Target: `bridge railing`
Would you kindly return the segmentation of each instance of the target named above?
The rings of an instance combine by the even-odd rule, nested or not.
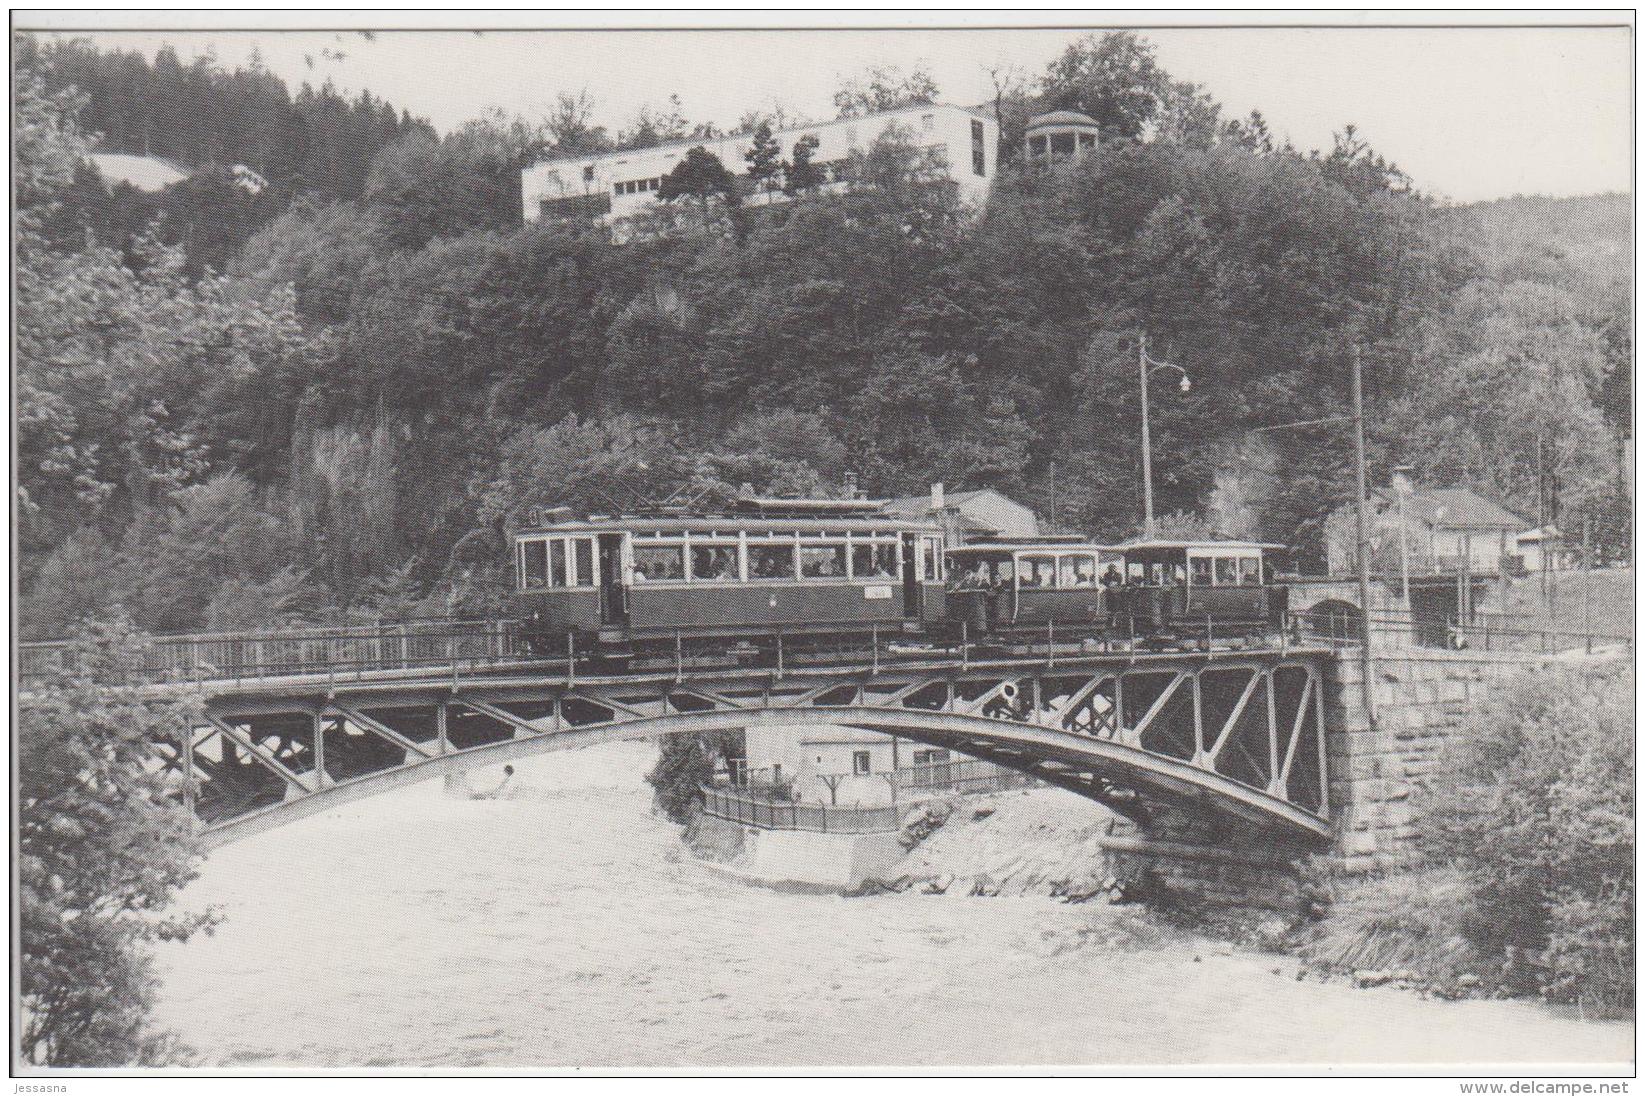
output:
[[[1549,627],[1533,618],[1502,614],[1477,614],[1473,621],[1460,621],[1454,616],[1437,616],[1393,609],[1380,609],[1369,618],[1374,643],[1396,646],[1413,646],[1512,653],[1536,653],[1553,654],[1577,650],[1592,652],[1598,648],[1633,645],[1633,637],[1594,630]],[[1324,643],[1337,648],[1353,648],[1361,643],[1359,619],[1356,612],[1304,613],[1293,615],[1292,632],[1305,640]]]
[[[950,792],[964,794],[1003,791],[1031,786],[1038,783],[1034,778],[984,759],[958,759],[950,761],[919,763],[897,769],[895,773],[896,784],[899,795],[906,793]]]
[[[481,665],[528,658],[514,621],[432,619],[380,625],[156,636],[145,642],[135,674],[144,681],[216,681],[326,674],[342,677],[359,673],[458,664]],[[53,641],[19,644],[18,670],[21,681],[41,680],[69,670],[75,650],[69,642]]]
[[[718,818],[764,829],[849,834],[881,833],[896,830],[900,824],[899,806],[847,807],[771,800],[725,786],[701,785],[705,813]]]

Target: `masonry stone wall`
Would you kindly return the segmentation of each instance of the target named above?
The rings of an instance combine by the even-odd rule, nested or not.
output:
[[[1364,708],[1362,663],[1357,652],[1345,651],[1336,656],[1325,677],[1326,717],[1330,812],[1338,833],[1334,855],[1342,869],[1353,873],[1413,864],[1421,852],[1414,805],[1426,783],[1443,779],[1444,750],[1465,725],[1469,714],[1490,692],[1533,672],[1542,659],[1527,655],[1411,648],[1377,651],[1373,668],[1372,699],[1376,712],[1374,727]]]

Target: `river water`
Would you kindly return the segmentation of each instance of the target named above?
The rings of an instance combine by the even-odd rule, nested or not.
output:
[[[450,797],[437,782],[361,802],[216,851],[185,896],[187,906],[221,905],[228,919],[216,933],[160,952],[165,983],[156,1018],[197,1050],[203,1064],[223,1067],[398,1068],[669,1067],[1063,1064],[1624,1063],[1632,1056],[1632,1026],[1583,1022],[1526,1002],[1431,1002],[1400,991],[1296,980],[1294,961],[1232,950],[1155,924],[1137,910],[1036,899],[895,895],[851,899],[780,893],[722,878],[682,852],[676,827],[649,814],[645,744],[619,745],[529,761],[499,799]]]

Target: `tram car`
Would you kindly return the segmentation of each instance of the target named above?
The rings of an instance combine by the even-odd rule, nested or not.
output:
[[[1076,631],[1097,631],[1109,625],[1111,613],[1105,603],[1104,575],[1112,586],[1119,584],[1125,561],[1117,549],[1092,543],[1078,536],[1044,536],[1036,538],[994,538],[950,549],[947,556],[949,625],[964,622],[966,635],[975,638],[1031,629],[1042,634],[1047,624]]]
[[[945,614],[943,533],[939,527],[884,514],[878,502],[863,500],[739,499],[717,514],[672,512],[579,518],[558,510],[514,535],[515,566],[528,648],[535,654],[591,653],[611,658],[688,650],[770,657],[781,643],[790,653],[904,632],[924,636]]]
[[[1208,647],[1223,640],[1240,639],[1250,642],[1273,637],[1285,627],[1288,604],[1288,588],[1271,583],[1272,569],[1266,555],[1285,546],[1249,541],[1140,539],[1118,546],[1124,560],[1124,581],[1106,592],[1106,606],[1114,629],[1141,643],[1157,646],[1186,642]]]

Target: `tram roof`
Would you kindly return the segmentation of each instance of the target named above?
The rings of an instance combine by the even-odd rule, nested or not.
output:
[[[1241,550],[1283,550],[1288,547],[1281,544],[1229,539],[1186,540],[1153,538],[1137,538],[1120,543],[1115,548],[1122,552],[1142,551]]]
[[[1115,546],[1097,544],[1075,537],[1053,537],[1035,538],[997,538],[955,547],[948,550],[950,555],[1015,553],[1024,552],[1061,552],[1076,551],[1113,553],[1119,551]]]
[[[891,515],[844,514],[837,516],[798,517],[760,513],[742,514],[643,516],[593,516],[528,526],[520,529],[517,535],[633,532],[666,534],[693,531],[737,532],[742,530],[809,533],[913,532],[939,534],[942,528],[929,522],[913,521]]]

